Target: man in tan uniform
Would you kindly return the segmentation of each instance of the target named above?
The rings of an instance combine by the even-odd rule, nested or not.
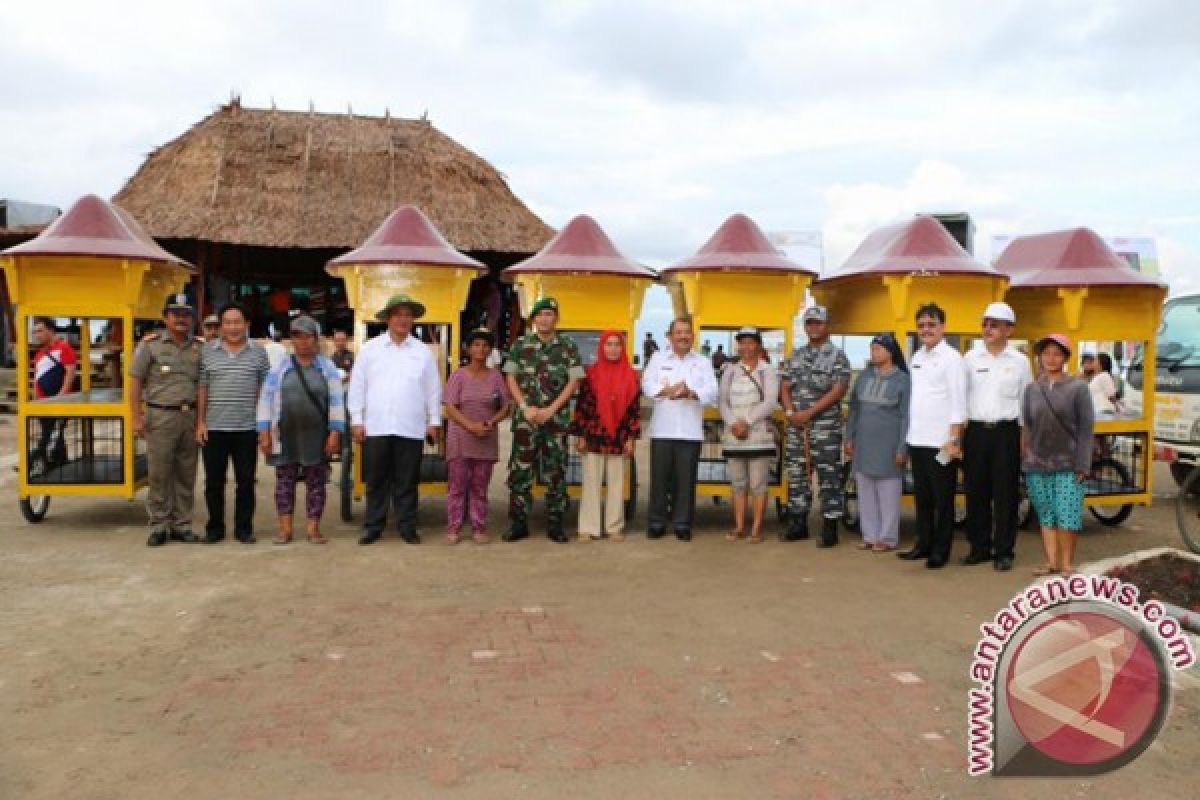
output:
[[[148,480],[147,507],[151,530],[147,546],[160,546],[169,541],[196,542],[200,539],[190,530],[198,450],[194,435],[196,423],[196,397],[203,345],[193,334],[194,314],[186,296],[181,293],[169,296],[164,308],[165,334],[139,344],[130,367],[132,415],[135,434],[147,440]]]

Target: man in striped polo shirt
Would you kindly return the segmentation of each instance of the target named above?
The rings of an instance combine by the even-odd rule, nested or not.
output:
[[[204,541],[210,544],[222,541],[225,536],[225,481],[229,460],[233,461],[235,484],[234,536],[247,545],[255,542],[252,522],[255,503],[254,480],[257,458],[256,407],[260,390],[269,370],[269,360],[263,347],[247,338],[248,320],[244,310],[236,304],[227,304],[218,311],[220,334],[216,342],[203,348],[198,390],[196,439],[203,449],[202,454],[206,477],[205,499],[209,517]]]

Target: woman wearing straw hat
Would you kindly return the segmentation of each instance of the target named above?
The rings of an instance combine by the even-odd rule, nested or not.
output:
[[[279,532],[273,543],[284,546],[292,541],[296,483],[302,479],[306,488],[305,496],[306,528],[309,541],[315,544],[327,543],[319,527],[325,504],[329,457],[339,451],[345,420],[341,373],[331,361],[319,353],[320,326],[311,316],[300,316],[291,322],[291,339],[295,354],[281,361],[267,376],[258,402],[257,421],[260,449],[276,469],[275,503],[279,521]]]
[[[734,527],[726,536],[731,542],[745,537],[745,513],[748,504],[752,504],[752,524],[748,540],[752,543],[762,542],[761,530],[766,504],[770,468],[777,458],[776,434],[772,418],[781,391],[777,372],[766,362],[761,335],[755,327],[742,327],[735,336],[739,360],[726,366],[721,375],[718,391],[718,406],[724,425],[722,444],[733,497]]]
[[[1051,334],[1036,342],[1035,353],[1040,369],[1039,375],[1025,390],[1022,403],[1022,463],[1031,500],[1041,525],[1047,563],[1034,570],[1035,575],[1072,574],[1077,534],[1081,530],[1085,494],[1084,482],[1090,470],[1093,444],[1094,411],[1087,382],[1064,372],[1071,351],[1070,340],[1062,334]]]
[[[388,504],[394,504],[400,536],[408,544],[420,544],[416,524],[420,468],[425,441],[437,441],[441,426],[442,386],[431,351],[411,334],[415,321],[426,313],[423,305],[404,293],[392,296],[375,317],[388,326],[385,333],[372,339],[362,347],[351,376],[347,405],[351,418],[354,440],[363,445],[365,478],[367,486],[367,507],[360,545],[371,545],[379,539],[387,522]]]

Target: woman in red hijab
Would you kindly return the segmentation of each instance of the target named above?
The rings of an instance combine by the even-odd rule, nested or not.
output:
[[[576,437],[576,446],[584,461],[578,532],[580,540],[598,539],[609,536],[617,540],[624,539],[624,489],[627,458],[632,456],[635,441],[640,434],[640,382],[628,359],[624,334],[615,330],[606,330],[601,334],[595,363],[589,367],[577,398],[574,416],[569,432]],[[601,508],[601,492],[603,483],[607,483],[602,521]]]

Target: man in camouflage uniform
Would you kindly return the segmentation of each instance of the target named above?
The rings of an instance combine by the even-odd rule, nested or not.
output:
[[[790,527],[783,540],[792,541],[808,538],[808,517],[812,504],[811,472],[816,471],[819,486],[823,524],[819,546],[829,547],[837,544],[838,521],[843,516],[844,502],[841,468],[843,424],[841,402],[847,391],[851,376],[851,369],[846,355],[829,340],[828,313],[824,307],[814,305],[804,312],[803,318],[808,344],[797,348],[780,366],[781,402],[788,422],[785,465],[788,483]]]
[[[147,546],[161,546],[168,541],[195,542],[200,540],[191,530],[191,523],[198,450],[194,435],[196,424],[196,399],[203,344],[192,334],[193,310],[183,293],[169,296],[164,309],[165,333],[139,343],[130,367],[132,416],[135,434],[146,438],[148,474],[147,507],[151,531]]]
[[[502,538],[506,541],[517,541],[528,536],[528,516],[532,503],[532,487],[535,475],[545,487],[549,538],[562,544],[568,541],[562,524],[567,507],[566,466],[567,457],[566,434],[570,420],[569,403],[585,373],[577,347],[572,340],[556,332],[558,305],[554,298],[544,297],[534,304],[531,316],[532,331],[515,342],[503,367],[509,388],[517,405],[512,424],[513,443],[509,465],[510,511],[511,527]]]

